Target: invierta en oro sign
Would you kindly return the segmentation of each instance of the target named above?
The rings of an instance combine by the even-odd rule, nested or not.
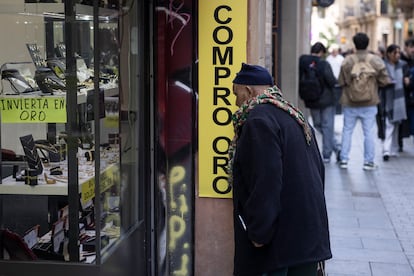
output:
[[[67,119],[66,110],[66,97],[49,96],[45,97],[39,96],[30,97],[26,96],[8,96],[6,97],[0,97],[0,105],[1,119],[2,123],[66,123]]]

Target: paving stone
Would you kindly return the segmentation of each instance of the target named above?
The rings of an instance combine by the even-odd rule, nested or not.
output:
[[[376,228],[389,229],[393,229],[393,226],[389,218],[387,217],[379,217],[366,216],[362,217],[358,217],[357,219],[360,227],[363,228]]]
[[[368,237],[380,239],[395,239],[396,237],[395,232],[391,229],[364,228],[346,227],[334,228],[334,227],[330,229],[330,232],[334,235],[345,237]]]
[[[327,273],[327,276],[355,276],[355,274],[346,274],[332,273]],[[370,274],[360,274],[363,275],[372,275]]]
[[[360,123],[358,122],[353,134],[352,146],[347,170],[341,169],[333,162],[325,166],[326,176],[325,191],[329,220],[333,258],[326,262],[326,271],[328,276],[359,275],[387,276],[402,275],[414,275],[414,151],[414,147],[411,137],[404,139],[404,151],[396,158],[391,158],[389,162],[383,162],[381,152],[382,146],[380,140],[376,140],[376,162],[379,166],[378,170],[367,172],[362,170],[363,158],[363,137]],[[335,119],[335,132],[341,134],[343,116],[337,115]]]
[[[355,238],[343,237],[331,236],[330,239],[332,248],[356,248],[361,249],[364,247],[360,238]]]
[[[359,225],[358,218],[356,217],[340,217],[332,216],[329,220],[329,225],[333,227],[358,227]]]
[[[405,265],[384,263],[377,263],[373,262],[375,263],[371,263],[371,267],[372,273],[373,276],[410,276],[414,275],[414,273],[412,269],[409,264]]]
[[[409,264],[406,255],[401,251],[379,250],[371,249],[339,248],[332,248],[332,253],[335,259],[339,260],[348,261],[376,262],[392,263],[397,264]]]
[[[414,240],[412,239],[400,239],[400,243],[403,249],[403,251],[407,253],[407,254],[411,254],[414,255]]]
[[[361,243],[362,241],[363,248],[370,249],[380,250],[393,251],[397,251],[401,252],[402,248],[399,240],[397,239],[379,239],[365,238],[361,238]]]
[[[339,275],[371,275],[371,271],[370,266],[368,262],[354,261],[348,261],[338,260],[332,259],[325,262],[326,271],[328,276]]]
[[[407,254],[407,257],[412,268],[414,267],[414,254]]]

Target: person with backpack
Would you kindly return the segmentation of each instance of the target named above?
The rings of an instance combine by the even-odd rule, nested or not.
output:
[[[299,59],[299,95],[304,102],[306,107],[310,109],[313,126],[322,134],[322,155],[324,163],[329,163],[333,152],[337,152],[337,160],[340,148],[334,136],[334,122],[336,111],[336,107],[335,86],[337,82],[336,78],[329,63],[323,58],[327,51],[324,45],[320,42],[316,42],[311,48],[311,54],[302,55]]]
[[[375,154],[375,135],[374,131],[376,123],[377,106],[380,102],[378,94],[378,87],[383,87],[392,84],[383,60],[378,56],[368,52],[369,37],[364,33],[359,32],[353,36],[353,40],[356,50],[354,54],[346,56],[342,64],[338,82],[342,86],[343,92],[340,101],[343,108],[343,114],[342,147],[340,157],[339,167],[345,170],[348,166],[349,154],[351,148],[352,136],[357,120],[361,120],[364,138],[364,157],[363,170],[375,170],[377,167],[374,162]]]

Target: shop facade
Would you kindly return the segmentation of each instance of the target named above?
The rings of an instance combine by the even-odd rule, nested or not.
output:
[[[306,33],[306,16],[311,7],[309,1],[268,0],[254,1],[212,1],[208,4],[194,0],[170,1],[74,1],[24,1],[4,0],[0,5],[0,21],[5,26],[0,57],[2,82],[0,100],[1,115],[2,181],[0,185],[0,274],[6,276],[34,274],[85,275],[232,275],[231,189],[223,182],[217,186],[221,196],[200,192],[209,183],[204,182],[205,153],[200,151],[200,132],[207,124],[199,117],[210,118],[203,113],[209,78],[205,73],[212,65],[202,47],[228,47],[233,41],[240,52],[231,60],[227,48],[216,50],[217,64],[230,69],[226,82],[230,81],[243,62],[256,63],[268,68],[288,99],[300,104],[296,94],[296,59],[309,46],[299,33]],[[209,34],[200,31],[208,9],[218,26]],[[225,102],[228,110],[234,110],[234,99],[230,94]],[[219,45],[205,44],[204,36],[212,37]],[[219,169],[211,171],[216,178],[224,179],[223,172]],[[231,123],[227,120],[225,137],[231,138]],[[226,151],[219,146],[214,149],[223,157]],[[225,26],[231,20],[243,23],[236,26]],[[231,86],[224,84],[223,89],[231,94]]]
[[[59,275],[131,275],[140,270],[145,274],[148,266],[145,240],[151,240],[147,230],[151,207],[151,148],[152,132],[150,107],[154,104],[150,92],[150,56],[144,57],[153,45],[147,40],[151,27],[148,4],[143,1],[131,1],[124,3],[117,1],[1,1],[0,20],[6,28],[2,28],[1,75],[1,146],[2,150],[0,196],[0,270],[2,275],[54,274]]]

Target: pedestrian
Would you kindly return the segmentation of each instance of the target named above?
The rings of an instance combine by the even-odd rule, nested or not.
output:
[[[374,53],[377,55],[382,59],[386,58],[385,57],[386,51],[385,47],[381,46],[378,46],[377,51]]]
[[[335,103],[335,114],[342,114],[342,108],[339,102],[342,92],[342,90],[338,82],[339,75],[341,66],[344,59],[344,57],[341,52],[339,45],[333,42],[329,48],[329,54],[325,60],[330,64],[335,77],[337,82],[334,87]],[[335,127],[334,130],[334,137],[336,153],[337,162],[339,162],[340,156],[339,154],[341,146],[337,141],[340,141],[340,133],[335,132]]]
[[[338,82],[342,86],[343,92],[340,100],[343,108],[343,114],[344,118],[342,136],[342,146],[339,164],[340,168],[347,169],[349,158],[349,153],[351,149],[352,136],[357,120],[361,120],[364,138],[364,151],[363,155],[364,159],[363,170],[375,170],[377,167],[374,162],[375,154],[375,135],[373,131],[376,123],[377,105],[379,103],[378,88],[390,84],[390,80],[383,60],[379,56],[369,53],[367,49],[369,42],[369,37],[364,33],[358,33],[354,35],[353,40],[356,50],[355,54],[347,55],[342,64]]]
[[[401,59],[408,63],[409,68],[414,67],[414,39],[412,36],[404,41],[404,48],[401,52]]]
[[[316,70],[316,75],[312,78],[317,78],[321,85],[321,93],[319,97],[315,99],[307,99],[302,97],[307,108],[309,108],[312,120],[312,125],[321,133],[322,139],[322,154],[324,163],[329,163],[333,152],[338,153],[340,149],[339,143],[336,140],[334,134],[334,123],[336,111],[336,105],[337,99],[334,91],[337,80],[330,65],[323,57],[326,53],[326,48],[322,43],[316,42],[311,48],[311,53],[300,56],[299,61],[299,88],[304,90],[313,88],[302,88],[300,87],[309,67],[315,66]],[[337,159],[339,159],[339,155],[337,153]]]
[[[229,148],[229,181],[233,188],[234,222],[235,253],[234,258],[234,275],[281,275],[288,276],[299,275],[304,276],[316,275],[318,262],[331,258],[327,213],[324,195],[324,167],[313,130],[300,110],[284,99],[280,90],[273,83],[272,77],[264,67],[242,63],[241,69],[233,81],[233,92],[236,97],[236,104],[239,108],[233,115],[235,135]]]
[[[332,69],[334,75],[336,79],[338,79],[340,71],[341,66],[344,59],[344,58],[339,52],[339,45],[334,43],[329,48],[329,54],[326,59],[326,60],[330,65]]]
[[[414,135],[414,38],[412,37],[405,40],[404,46],[404,50],[401,54],[401,59],[407,62],[410,74],[409,84],[405,86],[405,95],[407,107],[407,113],[408,119],[403,122],[403,126],[408,126],[403,128],[402,133],[406,134],[405,137],[412,135]]]
[[[383,160],[388,161],[390,156],[398,156],[399,144],[398,145],[399,133],[399,127],[403,120],[407,119],[406,104],[404,90],[404,83],[409,84],[409,79],[406,61],[400,60],[400,48],[397,44],[392,44],[387,47],[384,61],[389,75],[393,84],[389,86],[380,89],[380,103],[378,113],[380,118],[378,121],[384,124],[378,128],[383,130],[382,137],[382,144]]]

